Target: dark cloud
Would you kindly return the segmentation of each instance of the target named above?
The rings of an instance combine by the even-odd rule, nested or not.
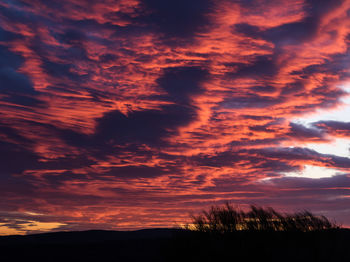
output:
[[[193,37],[195,33],[205,30],[210,21],[207,16],[210,11],[212,11],[213,2],[210,0],[192,0],[194,1],[178,0],[163,1],[161,0],[146,0],[142,2],[150,12],[144,19],[145,22],[152,24],[157,28],[168,38],[184,38]]]
[[[25,170],[35,168],[38,164],[38,156],[34,153],[27,149],[17,145],[3,141],[0,144],[0,165],[2,166],[1,171],[2,173],[11,174],[17,174],[21,173]]]
[[[86,34],[82,31],[79,31],[74,29],[70,29],[61,34],[58,34],[56,38],[61,42],[67,44],[81,47],[84,43],[87,38],[85,35]]]
[[[253,38],[258,38],[267,40],[273,42],[278,45],[297,43],[312,38],[317,31],[318,25],[318,21],[311,17],[307,17],[303,21],[285,24],[275,27],[270,28],[265,30],[247,23],[235,24],[233,27],[233,32],[241,34]]]
[[[24,60],[21,56],[9,51],[8,48],[5,47],[1,45],[0,48],[0,57],[2,58],[0,61],[0,67],[3,68],[10,68],[17,69],[22,64]]]
[[[95,134],[91,136],[86,136],[73,131],[65,130],[61,131],[62,137],[69,143],[81,146],[86,146],[92,148],[116,144],[137,143],[143,143],[156,145],[160,143],[164,143],[164,139],[172,135],[176,134],[178,128],[187,124],[197,117],[196,108],[190,105],[190,97],[204,91],[200,84],[207,77],[207,71],[194,67],[178,67],[167,69],[161,77],[157,80],[158,86],[165,90],[169,94],[163,99],[175,102],[178,104],[162,106],[159,110],[130,111],[126,116],[118,110],[109,112],[101,118],[97,120],[97,124]]]
[[[31,140],[20,134],[19,133],[16,129],[5,124],[0,122],[0,133],[5,136],[5,137],[11,141],[15,141],[19,144],[23,146],[31,146],[33,145]]]
[[[169,100],[178,103],[183,104],[181,103],[189,104],[189,98],[194,95],[198,94],[204,91],[203,87],[201,85],[208,77],[208,72],[202,68],[196,67],[174,67],[172,68],[167,68],[164,72],[162,76],[157,80],[159,86],[167,92],[169,96]]]
[[[327,154],[321,154],[313,150],[306,148],[293,147],[291,148],[266,148],[255,151],[262,155],[269,158],[274,158],[282,160],[292,160],[307,161],[309,160],[314,161],[315,164],[319,163],[326,166],[336,168],[341,168],[348,169],[350,166],[350,158],[338,156]]]
[[[247,23],[241,23],[237,24],[234,24],[232,28],[233,29],[233,33],[239,33],[250,37],[257,38],[261,38],[263,37],[262,30],[257,26],[251,25]]]
[[[35,90],[29,78],[25,75],[18,72],[19,68],[23,62],[23,58],[22,57],[11,52],[4,47],[0,46],[0,56],[1,60],[0,65],[0,94],[7,95],[2,99],[5,101],[19,105],[28,106],[43,106],[44,104],[34,96],[38,94]]]
[[[260,120],[272,120],[273,118],[274,117],[268,116],[262,116],[246,115],[242,115],[241,117],[245,119]]]
[[[33,88],[31,83],[27,77],[15,71],[13,68],[6,67],[4,68],[0,68],[0,79],[1,81],[0,85],[1,91],[6,92],[20,93],[25,94],[25,93],[29,94],[33,94],[36,92]]]
[[[346,137],[350,136],[350,122],[346,122],[334,121],[329,120],[327,121],[321,121],[313,123],[313,127],[314,126],[330,134],[335,136]]]
[[[266,30],[262,34],[264,38],[274,42],[277,44],[282,44],[287,43],[289,44],[307,40],[307,39],[312,38],[317,31],[319,21],[312,17],[307,17],[299,22],[297,22],[286,24]]]
[[[315,151],[307,148],[293,147],[285,148],[279,147],[281,148],[266,148],[257,150],[255,151],[265,156],[271,158],[289,160],[302,160],[319,159],[316,157],[320,154]]]
[[[299,94],[303,92],[305,87],[304,88],[304,84],[300,81],[289,84],[283,87],[281,94],[284,95],[292,95]]]
[[[312,38],[317,31],[318,25],[318,21],[311,17],[307,17],[301,21],[285,24],[275,27],[270,28],[265,30],[255,26],[245,23],[237,24],[233,26],[233,31],[252,38],[258,38],[268,40],[278,45],[297,43]]]
[[[273,133],[274,131],[274,130],[269,128],[269,125],[256,125],[254,126],[249,126],[249,129],[253,131],[262,132],[268,132]]]
[[[224,108],[264,108],[275,105],[281,103],[285,101],[285,97],[273,97],[269,96],[259,95],[255,93],[245,93],[244,96],[239,96],[225,99],[221,104]]]
[[[271,183],[279,187],[288,188],[302,188],[306,190],[309,189],[320,189],[320,190],[324,189],[335,188],[339,190],[346,189],[350,186],[350,179],[349,175],[345,174],[339,174],[334,176],[316,179],[307,178],[303,177],[286,177],[274,178],[270,179],[268,183]]]
[[[227,76],[231,78],[232,77],[270,77],[274,75],[278,72],[278,68],[275,59],[275,57],[270,55],[265,55],[267,56],[259,56],[255,58],[253,62],[247,63],[230,63],[229,65],[237,67],[238,69],[233,72],[229,73],[228,74]]]
[[[4,42],[11,41],[22,38],[23,37],[19,34],[16,34],[12,32],[4,30],[4,29],[0,27],[0,42]]]
[[[70,80],[81,81],[83,80],[83,77],[80,77],[79,75],[72,73],[72,69],[74,69],[74,65],[70,64],[66,64],[51,62],[53,61],[44,60],[42,66],[46,73],[54,77],[60,78],[64,77],[70,79]]]
[[[161,176],[165,174],[169,173],[169,169],[167,172],[164,168],[159,167],[139,166],[126,166],[122,167],[113,167],[102,175],[107,176],[126,179],[132,179],[145,177],[146,178],[153,178]]]
[[[268,86],[269,85],[265,86],[254,86],[250,88],[253,92],[260,93],[272,93],[276,91],[276,88],[272,86]]]
[[[201,166],[218,167],[232,167],[236,165],[240,165],[240,163],[244,163],[248,166],[254,166],[254,172],[256,176],[256,170],[260,170],[261,174],[267,174],[272,177],[276,175],[281,172],[290,172],[298,170],[299,166],[289,161],[288,157],[272,157],[267,153],[266,153],[261,150],[252,150],[240,149],[242,150],[235,151],[235,150],[219,153],[214,156],[204,156],[206,155],[190,158],[197,164]],[[244,177],[244,175],[240,173],[239,168],[234,174],[239,177]],[[244,180],[248,178],[242,179]]]
[[[324,132],[316,128],[311,127],[311,128],[306,127],[300,124],[292,123],[290,123],[290,131],[287,135],[291,136],[296,139],[304,140],[308,140],[325,141],[326,143],[326,140],[324,136]]]
[[[321,17],[326,14],[331,12],[336,8],[340,6],[340,5],[346,1],[342,0],[337,0],[333,1],[321,0],[322,1],[316,0],[307,0],[304,6],[306,11],[307,11],[310,16],[316,18]]]
[[[237,24],[233,26],[234,31],[248,36],[254,38],[262,38],[272,42],[278,45],[290,44],[294,44],[302,42],[314,37],[317,32],[320,23],[320,19],[325,15],[341,5],[345,1],[341,0],[331,1],[324,0],[324,1],[311,0],[305,2],[304,6],[305,16],[301,21],[286,23],[275,27],[269,28],[265,30],[253,25],[246,23]],[[259,11],[259,7],[264,9],[264,3],[268,5],[268,1],[242,1],[241,4],[247,8],[253,6]],[[246,3],[250,2],[249,5]]]
[[[96,139],[105,141],[112,140],[116,143],[120,144],[127,143],[143,143],[156,144],[160,142],[169,135],[176,134],[176,128],[180,127],[185,125],[195,118],[196,114],[194,109],[188,106],[172,105],[164,106],[159,110],[150,110],[130,112],[127,116],[117,111],[113,111],[108,113],[98,120],[95,137]]]
[[[64,186],[65,182],[71,183],[75,181],[82,182],[86,182],[89,180],[89,176],[85,174],[75,174],[65,171],[67,172],[54,173],[48,172],[47,174],[43,174],[41,177],[42,181],[45,181],[46,185],[53,189],[56,189],[62,186]]]

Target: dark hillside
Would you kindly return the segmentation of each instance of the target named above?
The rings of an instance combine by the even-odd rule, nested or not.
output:
[[[137,231],[94,231],[49,233],[23,236],[4,236],[0,238],[1,261],[62,261],[66,262],[71,261],[132,261],[239,261],[308,261],[350,261],[350,229],[334,229],[321,231],[303,232],[288,232],[240,231],[222,235],[173,229],[150,229]]]
[[[176,251],[173,257],[168,261],[289,261],[293,262],[302,261],[308,262],[329,261],[350,261],[350,229],[332,229],[331,230],[304,232],[279,232],[257,231],[239,231],[226,234],[212,234],[204,232],[183,232],[176,237],[172,242],[171,249]]]
[[[169,239],[171,239],[177,230],[169,229],[148,229],[150,230],[126,231],[106,231],[98,230],[75,232],[65,232],[49,233],[21,236],[4,236],[0,237],[0,243],[1,261],[40,261],[51,262],[62,261],[66,262],[71,261],[79,262],[92,261],[164,261],[161,257],[162,251],[168,243]]]

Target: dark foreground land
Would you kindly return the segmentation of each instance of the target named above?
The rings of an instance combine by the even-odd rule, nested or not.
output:
[[[78,262],[93,261],[183,261],[292,261],[350,261],[350,229],[335,229],[322,231],[304,232],[245,232],[241,231],[223,235],[217,235],[191,232],[175,229],[150,229],[137,231],[99,231],[63,232],[21,236],[6,236],[0,237],[0,260],[5,262],[10,261],[61,261],[65,262],[72,261]]]

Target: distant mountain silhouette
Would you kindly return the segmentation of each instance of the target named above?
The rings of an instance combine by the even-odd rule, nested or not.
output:
[[[98,261],[164,261],[164,250],[168,250],[167,247],[174,236],[180,230],[174,229],[147,229],[135,231],[113,231],[95,230],[85,231],[48,233],[28,235],[0,236],[0,260],[5,262],[20,261],[26,261],[65,262],[72,261],[77,262]]]
[[[5,245],[14,244],[83,244],[92,244],[101,242],[116,241],[142,240],[161,239],[168,239],[172,237],[175,233],[179,231],[178,229],[162,228],[156,228],[152,229],[146,229],[134,231],[116,231],[98,230],[78,231],[74,231],[54,232],[37,234],[27,235],[22,235],[0,236],[0,245],[7,244]]]

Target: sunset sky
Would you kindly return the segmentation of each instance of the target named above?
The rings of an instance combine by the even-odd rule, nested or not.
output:
[[[136,0],[2,0],[0,4],[0,234],[20,234],[66,230],[107,229],[120,230],[172,226],[187,222],[190,214],[227,201],[244,209],[250,204],[270,206],[282,212],[294,212],[306,209],[316,214],[322,214],[346,227],[350,224],[350,0]]]

